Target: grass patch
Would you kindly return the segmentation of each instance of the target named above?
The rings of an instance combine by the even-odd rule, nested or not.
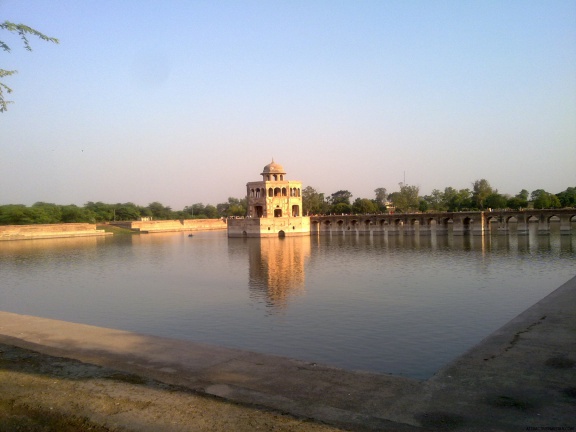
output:
[[[110,225],[97,225],[97,229],[100,229],[105,231],[106,232],[112,233],[115,235],[130,235],[139,234],[139,232],[134,230],[122,227]]]
[[[145,384],[149,382],[144,378],[135,374],[130,374],[114,373],[114,374],[106,376],[103,378],[121,382],[140,385]]]
[[[12,400],[0,400],[0,431],[45,432],[73,432],[82,431],[105,432],[112,432],[116,430],[92,423],[88,418],[64,415],[53,411],[29,407],[31,406],[17,404]]]

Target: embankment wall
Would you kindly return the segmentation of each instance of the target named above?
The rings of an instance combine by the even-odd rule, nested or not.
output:
[[[183,220],[173,220],[151,221],[134,221],[130,222],[130,228],[141,232],[152,233],[160,232],[189,231],[220,230],[224,230],[228,227],[225,219],[185,219]]]
[[[0,241],[37,239],[52,238],[79,237],[94,236],[102,236],[110,234],[102,230],[98,230],[95,224],[83,223],[67,223],[63,224],[46,224],[24,225],[8,225],[0,226]]]

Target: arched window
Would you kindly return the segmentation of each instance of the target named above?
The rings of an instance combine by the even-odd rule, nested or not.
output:
[[[273,192],[273,188],[269,188],[268,191],[268,195],[269,197],[273,197],[274,196]]]
[[[282,188],[282,196],[287,196],[287,192],[286,188]]]

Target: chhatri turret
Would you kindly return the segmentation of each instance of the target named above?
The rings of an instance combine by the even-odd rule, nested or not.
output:
[[[263,181],[283,181],[286,173],[282,165],[275,162],[272,157],[272,162],[264,167],[263,171],[261,174],[263,178]]]

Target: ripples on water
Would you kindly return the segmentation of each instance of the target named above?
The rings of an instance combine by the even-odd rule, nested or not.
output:
[[[531,226],[530,236],[433,236],[333,236],[275,239],[227,239],[225,232],[197,233],[192,239],[181,233],[95,238],[0,242],[0,306],[3,310],[282,355],[349,368],[425,378],[575,275],[576,234],[560,236],[556,229],[548,236],[538,236]]]

